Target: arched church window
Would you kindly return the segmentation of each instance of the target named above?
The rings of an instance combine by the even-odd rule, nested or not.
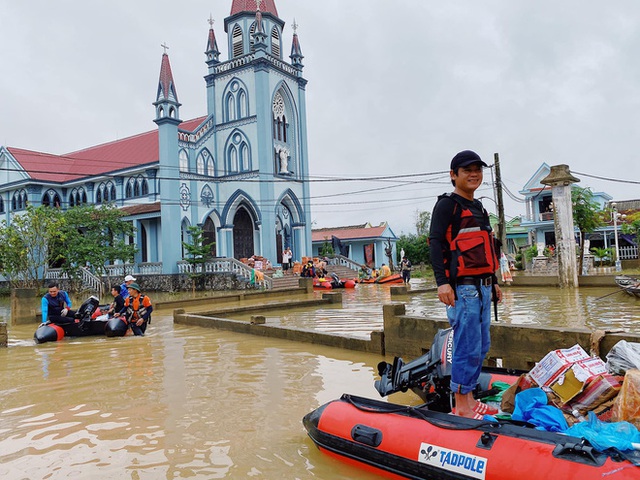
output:
[[[42,206],[52,206],[60,209],[61,203],[60,197],[55,190],[49,188],[45,193],[42,199]],[[73,199],[73,193],[72,191],[71,199]]]
[[[107,188],[109,192],[109,197],[110,201],[115,201],[116,199],[116,189],[113,183],[109,182],[107,185]]]
[[[237,25],[233,28],[232,35],[232,44],[233,58],[235,58],[243,55],[243,49],[244,51],[243,45],[242,30],[240,26],[236,24]]]
[[[207,165],[207,175],[212,177],[215,176],[215,166],[213,158],[210,157],[208,160]]]
[[[204,158],[202,154],[201,153],[198,157],[197,162],[197,174],[204,175],[205,173],[205,162]]]
[[[240,154],[242,169],[242,171],[249,171],[250,169],[250,158],[248,145],[244,142],[243,142],[240,148]]]
[[[236,119],[236,116],[235,101],[234,97],[230,92],[227,96],[226,105],[227,106],[226,119],[228,121],[232,121]]]
[[[133,188],[133,195],[134,197],[138,197],[141,196],[141,187],[139,179],[138,181],[134,181]]]
[[[235,146],[231,146],[229,149],[229,168],[230,172],[238,172],[238,154],[237,150]]]
[[[133,196],[133,183],[131,178],[127,183],[126,187],[125,188],[125,198],[132,198]]]
[[[179,170],[182,172],[187,172],[189,171],[188,160],[188,156],[185,150],[181,150],[179,154]]]
[[[148,181],[144,178],[143,177],[141,184],[142,195],[144,196],[149,194],[149,190]]]
[[[248,116],[248,112],[247,97],[244,89],[241,89],[238,94],[237,110],[238,114],[238,118],[243,118]]]
[[[0,213],[4,213],[5,212],[4,201],[1,196],[0,199]]]
[[[281,141],[287,142],[287,126],[285,112],[285,104],[283,96],[280,92],[276,92],[274,98],[272,107],[274,138]]]
[[[102,202],[102,190],[103,189],[99,188],[96,190],[95,203],[97,204],[101,204]],[[107,201],[107,199],[104,200]]]
[[[13,193],[12,200],[12,210],[17,211],[22,210],[26,208],[28,204],[27,195],[26,191],[23,188]]]
[[[271,49],[272,55],[278,58],[280,58],[281,51],[280,46],[280,40],[278,28],[274,26],[271,33]]]

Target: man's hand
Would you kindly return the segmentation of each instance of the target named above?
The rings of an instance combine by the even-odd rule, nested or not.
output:
[[[455,293],[450,284],[445,284],[438,287],[438,297],[441,302],[448,306],[455,306]]]
[[[503,296],[503,294],[499,285],[497,284],[494,285],[495,293],[496,297],[499,304],[502,300]]]
[[[61,316],[66,316],[68,312],[68,308],[63,308],[61,311]]]

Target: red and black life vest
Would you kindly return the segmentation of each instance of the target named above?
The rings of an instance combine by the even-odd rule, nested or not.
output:
[[[499,267],[497,252],[496,240],[490,226],[488,215],[483,207],[482,212],[483,218],[478,219],[471,210],[451,194],[446,194],[455,203],[453,215],[454,219],[447,229],[446,238],[450,246],[451,260],[445,271],[454,284],[456,278],[467,276],[484,277],[494,274]]]

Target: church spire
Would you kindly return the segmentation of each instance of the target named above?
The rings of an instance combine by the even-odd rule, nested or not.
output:
[[[267,46],[266,40],[267,36],[264,31],[263,26],[262,12],[260,11],[261,4],[263,0],[256,0],[256,8],[255,25],[255,29],[253,34],[254,40],[254,46],[256,50],[266,50]]]
[[[240,13],[245,12],[255,12],[257,9],[257,0],[233,0],[230,16]],[[262,5],[260,9],[263,13],[267,14],[271,14],[278,18],[278,13],[275,4],[275,0],[261,0]]]
[[[166,118],[171,118],[175,120],[179,118],[178,112],[180,105],[178,98],[167,52],[168,46],[163,43],[164,52],[162,58],[160,74],[156,100],[154,104],[156,107],[156,121]]]
[[[291,53],[290,57],[292,62],[291,62],[294,67],[300,70],[304,67],[302,60],[304,57],[302,53],[297,33],[298,26],[294,19],[292,26],[293,32],[293,36]]]
[[[214,20],[211,14],[208,21],[210,27],[208,37],[207,50],[206,48],[205,54],[207,57],[207,64],[210,66],[215,63],[219,62],[220,51],[219,51],[213,27]]]

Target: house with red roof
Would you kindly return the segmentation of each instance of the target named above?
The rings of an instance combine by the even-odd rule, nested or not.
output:
[[[144,133],[64,154],[54,154],[0,145],[0,216],[9,222],[29,205],[66,209],[81,204],[114,204],[125,211],[135,228],[135,237],[128,240],[137,244],[136,272],[177,273],[184,254],[182,242],[188,240],[188,227],[201,225],[213,256],[239,259],[257,254],[279,264],[284,248],[291,247],[295,259],[310,255],[312,246],[309,194],[306,110],[306,80],[303,76],[303,57],[294,23],[289,60],[283,56],[285,23],[278,15],[274,0],[231,0],[231,13],[224,21],[229,59],[223,62],[211,19],[206,41],[204,86],[206,93],[205,115],[190,120],[181,120],[178,90],[166,51],[162,56],[152,120],[157,125]]]
[[[377,226],[367,223],[358,225],[339,227],[312,229],[313,255],[318,258],[325,242],[331,245],[335,254],[344,256],[356,263],[373,268],[378,268],[384,263],[388,265],[391,263],[388,254],[391,253],[391,258],[395,263],[397,237],[385,221]]]

